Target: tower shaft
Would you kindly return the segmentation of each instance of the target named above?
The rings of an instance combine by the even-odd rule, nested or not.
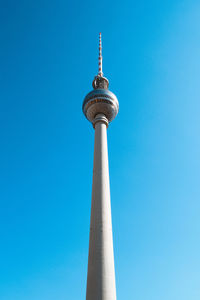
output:
[[[108,121],[103,114],[98,114],[93,122],[95,130],[94,161],[93,174],[92,197],[90,228],[89,256],[88,261],[87,290],[86,300],[116,300],[115,276],[113,247],[112,226],[111,215],[110,192],[108,160],[107,139],[107,129]]]

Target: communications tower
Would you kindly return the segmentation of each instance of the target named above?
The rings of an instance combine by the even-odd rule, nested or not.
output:
[[[112,92],[108,90],[109,83],[108,79],[103,76],[102,67],[102,55],[101,32],[99,35],[99,69],[98,74],[94,79],[92,84],[93,90],[87,94],[84,100],[82,108],[85,116],[92,124],[95,130],[94,160],[93,173],[92,196],[90,227],[89,253],[88,262],[87,287],[86,300],[116,300],[115,273],[113,247],[112,224],[111,216],[110,193],[107,141],[107,129],[110,123],[117,115],[119,108],[119,104],[117,98]]]

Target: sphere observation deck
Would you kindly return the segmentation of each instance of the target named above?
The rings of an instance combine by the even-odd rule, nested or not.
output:
[[[119,108],[119,104],[117,98],[112,92],[108,90],[108,85],[109,85],[108,81],[105,77],[97,76],[94,78],[93,85],[93,90],[87,94],[84,100],[82,108],[84,114],[89,121],[93,123],[93,122],[95,118],[98,114],[103,114],[107,119],[109,123],[115,118],[118,112]]]

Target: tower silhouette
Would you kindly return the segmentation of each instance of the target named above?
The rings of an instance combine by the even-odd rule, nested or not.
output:
[[[87,289],[86,300],[116,300],[115,273],[113,247],[112,224],[111,216],[110,193],[107,141],[107,128],[109,124],[117,115],[119,108],[118,100],[114,94],[108,90],[109,83],[108,79],[103,76],[102,65],[102,55],[101,32],[99,35],[99,70],[93,81],[93,90],[86,95],[82,106],[83,112],[87,119],[92,123],[95,130],[94,160],[93,171],[92,198],[90,228],[89,255],[88,260]]]

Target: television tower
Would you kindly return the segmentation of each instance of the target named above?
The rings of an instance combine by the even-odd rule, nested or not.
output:
[[[112,92],[108,90],[109,83],[108,79],[103,76],[102,65],[102,55],[101,32],[99,35],[99,70],[93,81],[93,90],[86,95],[82,106],[83,112],[87,119],[92,123],[95,130],[94,160],[93,173],[92,198],[90,228],[89,254],[88,261],[87,287],[86,300],[116,300],[115,273],[113,247],[112,224],[111,216],[110,193],[107,141],[107,129],[109,124],[117,115],[119,108],[119,104],[117,98]]]

